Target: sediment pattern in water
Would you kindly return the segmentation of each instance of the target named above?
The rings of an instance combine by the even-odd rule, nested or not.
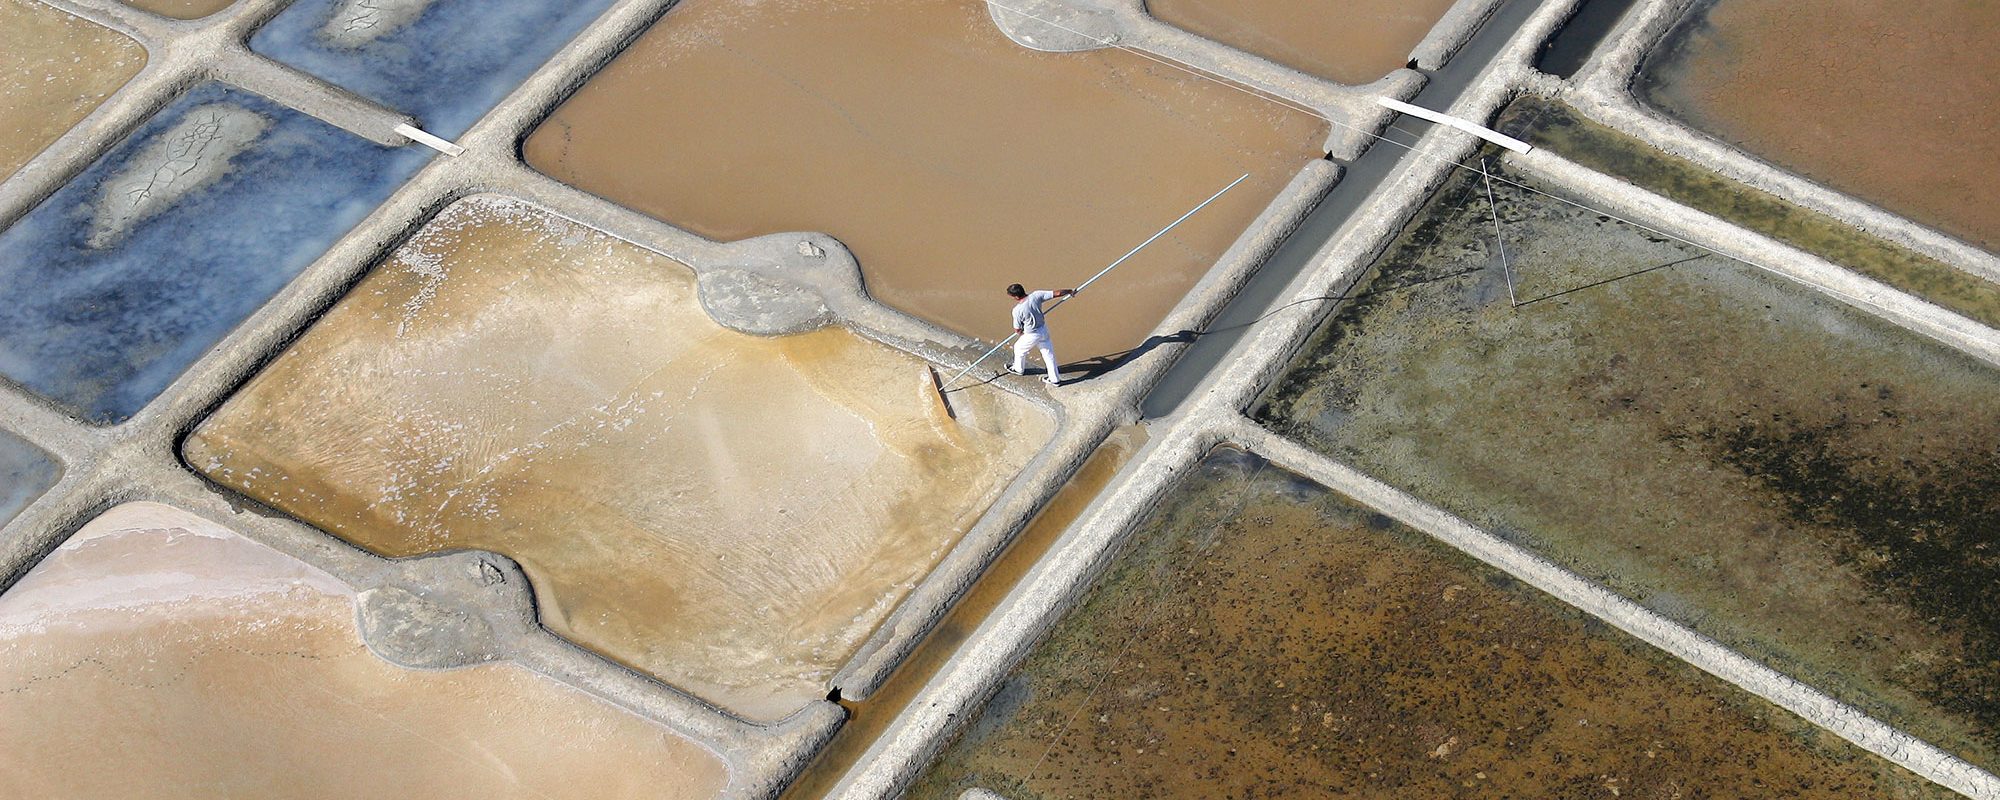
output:
[[[1251,178],[1051,316],[1057,355],[1071,362],[1136,348],[1302,166],[1323,154],[1325,123],[1277,104],[1116,49],[1062,55],[1030,51],[1003,37],[980,0],[789,0],[755,3],[689,0],[676,6],[536,129],[523,146],[529,163],[548,175],[713,239],[731,240],[784,231],[825,231],[855,252],[871,296],[948,328],[995,342],[1010,333],[1008,283],[1038,288],[1073,288],[1243,173]]]
[[[494,550],[520,561],[535,585],[544,624],[559,634],[748,717],[774,720],[825,694],[827,679],[1053,434],[1050,419],[1024,401],[993,389],[953,393],[958,420],[932,414],[936,398],[920,361],[836,327],[786,337],[754,337],[720,328],[701,311],[691,271],[676,262],[510,199],[482,195],[450,206],[191,435],[184,452],[189,463],[215,480],[381,554],[402,556],[462,548]]]
[[[234,0],[124,0],[125,4],[169,18],[187,20],[198,19],[222,10],[233,4]]]
[[[1509,306],[1486,197],[1476,174],[1463,174],[1431,200],[1265,397],[1257,415],[1276,429],[1541,553],[1654,609],[1988,768],[2000,763],[2000,446],[2000,373],[1977,361],[1792,282],[1499,182],[1495,189],[1523,305]]]
[[[332,576],[206,520],[157,503],[134,503],[115,507],[85,526],[0,597],[0,734],[0,768],[11,796],[88,799],[258,797],[313,798],[707,798],[719,795],[728,778],[726,765],[709,750],[659,725],[519,667],[499,663],[445,671],[408,670],[377,658],[356,636],[354,591]]]
[[[1710,0],[1696,5],[1648,58],[1634,87],[1646,101],[1759,156],[1993,251],[2000,246],[2000,148],[1993,145],[2000,132],[2000,90],[2000,5],[1986,0],[1938,0],[1918,6],[1870,2],[1796,3],[1783,0]]]
[[[379,204],[429,157],[419,148],[388,149],[250,93],[211,82],[185,93],[0,236],[0,373],[92,423],[117,423],[132,416]]]
[[[449,139],[458,137],[592,21],[610,4],[610,0],[482,0],[470,3],[439,0],[303,0],[289,6],[251,36],[251,49],[417,118],[425,130]]]
[[[1146,0],[1146,10],[1163,22],[1310,74],[1351,85],[1368,84],[1405,65],[1416,46],[1452,4],[1454,0],[1366,0],[1332,3],[1321,0]]]
[[[0,0],[0,180],[4,180],[99,106],[143,67],[147,57],[139,44],[124,35],[32,0]]]
[[[32,445],[4,431],[0,431],[0,525],[4,525],[21,510],[55,483],[60,475],[60,470],[46,454]]]
[[[1949,796],[1923,780],[1351,501],[1239,451],[1223,449],[1181,481],[1080,604],[1055,627],[920,781],[912,797],[951,800],[968,787],[990,788],[1014,800],[1071,797],[1691,797],[1747,795],[1820,798]]]

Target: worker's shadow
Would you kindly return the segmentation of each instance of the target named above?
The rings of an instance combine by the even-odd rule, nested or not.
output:
[[[1066,384],[1085,382],[1110,373],[1136,360],[1155,348],[1167,344],[1190,344],[1203,336],[1241,331],[1291,310],[1311,308],[1325,302],[1358,299],[1404,291],[1488,269],[1492,265],[1480,265],[1355,292],[1311,297],[1294,300],[1267,311],[1254,320],[1202,330],[1184,329],[1171,334],[1151,336],[1139,345],[1127,350],[1062,365]],[[1604,286],[1619,281],[1706,258],[1710,254],[1704,253],[1651,265],[1612,277],[1518,301],[1511,304],[1517,308]]]
[[[1361,297],[1375,292],[1328,295],[1295,300],[1268,311],[1254,320],[1202,330],[1185,329],[1169,334],[1151,336],[1139,345],[1128,350],[1062,365],[1066,384],[1087,381],[1112,372],[1134,361],[1156,347],[1167,344],[1190,344],[1201,337],[1216,334],[1231,333],[1247,329],[1290,309],[1309,307],[1327,301],[1338,301]],[[1441,280],[1461,273],[1425,279],[1419,283]],[[1409,284],[1377,291],[1393,291],[1410,288]]]
[[[1094,357],[1061,365],[1065,384],[1082,383],[1110,373],[1136,360],[1155,348],[1168,344],[1189,344],[1205,333],[1187,328],[1170,334],[1156,334],[1134,347],[1124,351]]]

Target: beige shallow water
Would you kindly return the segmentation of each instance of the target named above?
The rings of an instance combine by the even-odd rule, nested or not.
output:
[[[730,240],[782,231],[819,230],[837,237],[858,256],[869,293],[881,301],[964,333],[996,341],[1010,332],[1007,283],[1050,289],[1075,286],[1244,172],[1250,179],[1099,283],[1075,305],[1051,317],[1059,358],[1074,360],[1120,352],[1138,345],[1304,164],[1323,155],[1323,121],[1120,50],[1058,55],[1029,51],[1002,37],[979,0],[779,0],[757,3],[691,0],[678,5],[563,105],[525,141],[525,155],[536,170],[713,239]]]
[[[467,547],[499,551],[521,562],[536,586],[544,624],[561,635],[751,718],[779,718],[826,692],[825,682],[906,592],[971,525],[1052,432],[1050,419],[1024,402],[994,390],[954,392],[959,422],[938,416],[920,361],[837,328],[764,339],[720,329],[701,310],[686,266],[510,199],[476,196],[442,212],[189,438],[187,461],[214,479],[379,553],[398,557]]]
[[[1784,0],[1721,0],[1703,5],[1651,55],[1636,86],[1647,100],[1767,159],[1990,250],[2000,250],[2000,145],[2000,4],[1988,0],[1935,0],[1918,5],[1852,0],[1801,4]]]
[[[11,175],[91,112],[141,70],[147,59],[140,44],[121,34],[31,0],[0,0],[0,180]]]
[[[127,4],[143,10],[171,18],[187,20],[202,18],[228,7],[233,4],[234,0],[124,0]]]
[[[1412,51],[1452,4],[1453,0],[1350,0],[1341,3],[1324,0],[1146,0],[1147,11],[1167,23],[1307,73],[1352,85],[1367,84],[1406,64]]]
[[[0,598],[0,742],[0,768],[9,796],[82,799],[260,797],[309,798],[704,798],[718,796],[727,780],[727,768],[712,752],[658,725],[516,666],[496,664],[438,672],[402,669],[378,658],[356,637],[353,591],[334,577],[213,523],[164,505],[133,502],[111,509],[73,536]]]

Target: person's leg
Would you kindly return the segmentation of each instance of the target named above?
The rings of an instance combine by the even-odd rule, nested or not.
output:
[[[1061,378],[1059,367],[1059,363],[1053,350],[1052,342],[1047,336],[1041,336],[1038,343],[1040,356],[1046,367],[1046,375],[1045,379],[1052,383],[1060,382]]]
[[[1010,370],[1016,374],[1026,374],[1026,367],[1027,355],[1034,346],[1034,340],[1040,337],[1030,334],[1024,334],[1016,338],[1013,348],[1014,358]]]

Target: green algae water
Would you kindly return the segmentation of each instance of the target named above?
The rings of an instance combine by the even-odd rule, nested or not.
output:
[[[1491,215],[1478,175],[1466,173],[1437,193],[1252,411],[1264,424],[1542,554],[1593,580],[1990,770],[2000,759],[2000,428],[2000,373],[1982,363],[1796,284],[1565,204],[1496,182],[1498,211],[1523,305],[1509,305]]]

